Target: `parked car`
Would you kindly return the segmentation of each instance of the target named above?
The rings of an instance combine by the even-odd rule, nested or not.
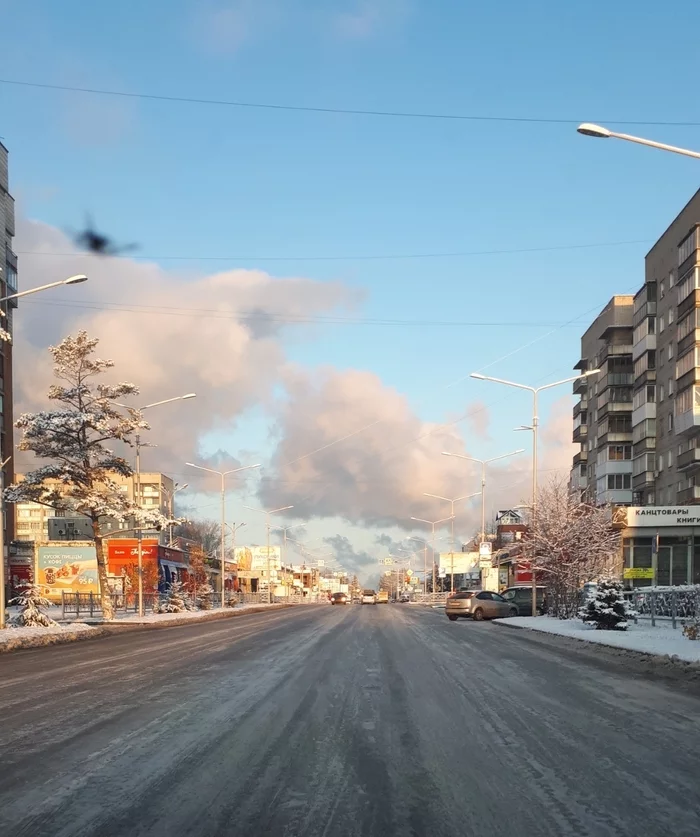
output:
[[[375,590],[364,590],[362,595],[361,604],[377,604],[376,595]]]
[[[341,604],[348,604],[348,598],[347,594],[340,592],[332,594],[330,601],[332,605]]]
[[[508,588],[502,592],[503,598],[510,603],[515,605],[518,610],[518,615],[523,616],[532,616],[532,586],[518,586]],[[541,615],[546,612],[546,588],[543,586],[537,586],[537,615]]]
[[[387,591],[380,590],[376,596],[376,603],[389,603],[389,595]]]
[[[410,596],[407,594],[402,594],[399,599],[398,601],[401,603],[409,603],[410,601]]]
[[[450,621],[455,621],[459,618],[472,618],[476,621],[481,621],[485,619],[510,617],[519,615],[517,606],[509,602],[497,593],[489,591],[466,591],[457,593],[447,598],[445,606],[446,615]]]

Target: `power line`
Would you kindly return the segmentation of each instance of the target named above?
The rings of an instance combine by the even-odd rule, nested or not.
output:
[[[239,101],[122,91],[34,82],[10,79],[0,79],[0,84],[57,91],[176,103],[277,111],[354,115],[387,118],[508,123],[579,125],[582,119],[544,117],[490,116],[485,115],[342,108]],[[693,127],[700,126],[700,122],[684,121],[595,119],[597,122],[622,125]]]
[[[499,327],[510,328],[578,326],[577,322],[555,323],[524,321],[443,321],[366,318],[356,318],[327,315],[316,315],[312,317],[279,316],[263,312],[233,312],[228,314],[212,309],[203,309],[149,305],[123,305],[119,303],[104,302],[101,304],[79,303],[63,300],[38,299],[25,300],[23,304],[103,311],[110,311],[134,314],[180,316],[246,322],[273,322],[289,325],[301,324],[332,325],[362,325],[387,327],[398,326],[421,327]]]
[[[219,256],[198,256],[152,255],[130,256],[130,260],[181,261],[221,261],[244,262],[309,262],[356,261],[422,260],[448,258],[460,258],[480,256],[538,253],[625,246],[651,243],[650,239],[616,241],[540,247],[486,250],[434,252],[399,254],[373,254],[314,256],[246,256],[239,255]],[[18,255],[25,255],[51,257],[69,257],[74,258],[91,255],[82,251],[66,252],[18,251]]]

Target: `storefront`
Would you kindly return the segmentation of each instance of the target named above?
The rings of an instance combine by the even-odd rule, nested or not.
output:
[[[621,507],[615,510],[613,519],[622,529],[623,576],[627,584],[635,587],[644,586],[673,586],[689,584],[700,584],[700,507]]]

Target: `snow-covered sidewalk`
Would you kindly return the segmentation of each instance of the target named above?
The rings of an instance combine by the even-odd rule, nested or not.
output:
[[[546,617],[517,617],[495,620],[495,623],[508,627],[521,628],[568,637],[575,639],[653,655],[674,657],[687,662],[700,662],[700,641],[691,641],[684,636],[680,628],[674,629],[664,624],[654,628],[650,626],[631,623],[626,631],[616,631],[596,630],[594,626],[588,625],[577,619],[569,620],[562,620]]]
[[[287,604],[252,603],[239,605],[233,608],[216,608],[209,610],[185,611],[177,613],[155,614],[148,613],[143,617],[133,613],[120,613],[115,620],[106,623],[99,617],[95,617],[87,622],[77,621],[65,621],[50,627],[11,627],[0,630],[0,653],[13,650],[69,642],[98,637],[110,633],[113,628],[144,626],[152,628],[162,625],[179,625],[194,621],[212,621],[234,617],[240,614],[260,612],[291,607]],[[57,620],[61,618],[60,608],[47,608],[46,611],[51,618]],[[8,618],[12,616],[16,608],[8,608]]]

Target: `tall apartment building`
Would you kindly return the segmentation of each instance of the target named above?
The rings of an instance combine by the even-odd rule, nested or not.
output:
[[[581,372],[598,369],[597,375],[574,381],[573,392],[580,397],[573,410],[574,419],[573,442],[580,444],[580,451],[575,455],[570,484],[590,500],[599,504],[610,503],[623,505],[632,503],[633,314],[635,298],[629,295],[616,295],[608,303],[581,338],[581,356],[575,368]]]
[[[673,507],[700,503],[700,189],[683,209],[645,257],[645,282],[634,297],[632,351],[634,367],[632,427],[632,497],[625,501],[637,506]],[[583,396],[574,409],[574,441],[581,442],[581,451],[576,455],[571,476],[571,485],[590,492],[593,478],[599,481],[600,449],[595,454],[591,449],[593,404],[586,401],[586,393],[596,385],[592,382],[577,382],[573,388]],[[582,359],[576,368],[593,368],[590,360],[595,350],[595,337],[601,330],[599,323],[609,305],[582,338]],[[598,377],[599,396],[606,377],[603,370]],[[605,499],[598,484],[595,496],[601,502]],[[611,502],[621,502],[620,497],[608,496]],[[627,458],[628,450],[626,440],[622,456]],[[598,431],[597,442],[599,448],[602,435]],[[598,421],[602,413],[598,405]]]
[[[69,510],[57,510],[35,503],[26,502],[16,504],[16,538],[18,542],[31,541],[49,541],[49,519],[57,517],[70,517]],[[174,483],[171,478],[159,473],[141,473],[141,505],[145,508],[158,508],[163,515],[168,515],[173,496]],[[126,477],[114,474],[113,479],[131,500],[135,500],[137,494],[134,476]],[[125,521],[121,523],[113,521],[110,528],[118,536],[121,529],[129,537],[133,537],[133,532],[129,527],[133,527],[133,522]]]
[[[0,142],[0,298],[17,292],[17,257],[12,249],[15,230],[15,219],[14,200],[9,191],[9,175],[8,150]],[[0,340],[0,463],[13,454],[13,420],[12,343]],[[0,326],[6,331],[12,333],[13,310],[17,307],[17,300],[0,303],[5,316],[1,318]],[[4,530],[5,557],[8,553],[8,545],[14,538],[14,515],[5,513],[3,524]],[[13,460],[11,458],[0,474],[3,486],[9,484],[14,480]]]

